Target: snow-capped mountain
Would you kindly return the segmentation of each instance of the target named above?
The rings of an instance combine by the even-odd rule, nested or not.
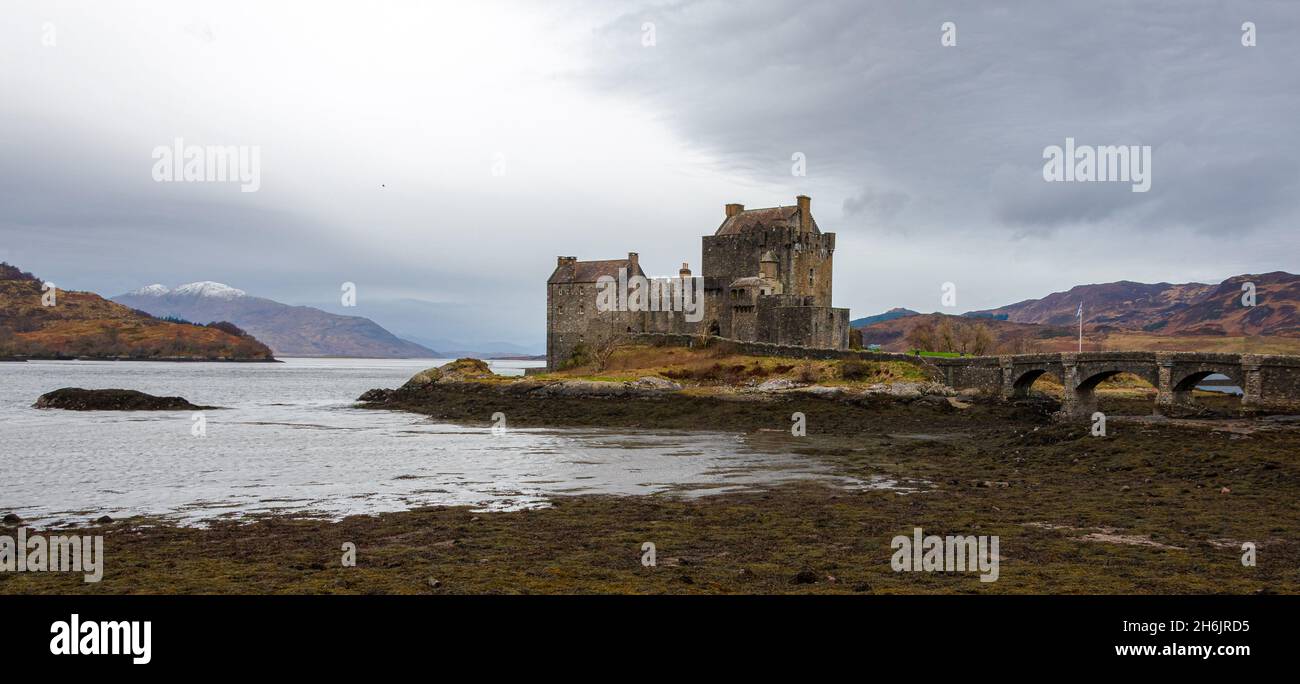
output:
[[[222,283],[211,281],[199,281],[182,285],[172,290],[161,284],[152,284],[132,291],[122,296],[136,296],[159,297],[170,295],[181,297],[207,297],[221,299],[231,299],[248,296],[246,292]]]
[[[277,356],[333,356],[383,358],[405,358],[438,357],[438,353],[418,344],[399,338],[367,318],[329,313],[312,307],[288,305],[268,299],[249,295],[245,291],[214,281],[200,281],[181,285],[172,290],[161,284],[149,285],[112,298],[116,302],[161,317],[175,317],[198,323],[228,320],[268,345]]]
[[[221,283],[210,281],[199,281],[178,286],[171,294],[177,296],[208,297],[222,299],[231,299],[248,296],[246,292]]]
[[[127,293],[128,295],[147,296],[162,296],[167,294],[171,291],[166,287],[160,284],[152,284]]]

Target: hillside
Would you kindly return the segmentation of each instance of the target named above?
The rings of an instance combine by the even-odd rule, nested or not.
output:
[[[1300,277],[1283,271],[1263,274],[1234,276],[1217,285],[1120,282],[1082,286],[990,310],[970,312],[961,316],[918,314],[902,308],[851,322],[862,332],[864,345],[878,344],[888,351],[911,351],[920,341],[926,351],[958,351],[964,336],[969,348],[977,330],[989,336],[988,353],[1018,353],[1072,351],[1078,348],[1076,311],[1082,301],[1084,309],[1084,350],[1116,349],[1274,353],[1300,353]],[[1242,284],[1255,283],[1256,306],[1242,306]]]
[[[1085,330],[1109,331],[1140,331],[1163,335],[1300,336],[1300,276],[1283,272],[1234,276],[1217,285],[1197,283],[1175,284],[1164,283],[1146,284],[1127,281],[1077,286],[1068,291],[971,314],[1001,316],[1012,322],[1051,325],[1074,325],[1079,304],[1083,302]],[[1242,306],[1242,284],[1250,281],[1256,286],[1256,307]]]
[[[893,308],[883,313],[852,320],[850,322],[851,328],[861,328],[873,324],[905,317],[918,315],[919,312],[904,308]]]
[[[161,285],[152,285],[112,298],[116,302],[162,317],[171,317],[194,321],[223,320],[231,321],[266,343],[279,356],[329,356],[383,358],[408,358],[437,357],[438,353],[423,346],[399,338],[367,318],[332,314],[312,307],[287,305],[273,300],[249,295],[245,292],[220,283],[204,281],[180,286],[173,290]]]
[[[1051,326],[933,313],[889,318],[861,327],[863,346],[878,344],[884,351],[907,352],[919,346],[927,351],[950,352],[964,352],[972,354],[1011,353],[1027,353],[1054,350],[1060,340],[1076,345],[1076,331],[1066,326]],[[987,334],[987,340],[981,343],[974,339],[980,330]],[[918,338],[918,329],[928,333]]]
[[[8,264],[0,263],[0,356],[27,358],[117,358],[175,360],[272,360],[272,352],[266,345],[228,324],[196,325],[163,321],[89,292],[57,291],[53,306],[44,306],[41,280]]]

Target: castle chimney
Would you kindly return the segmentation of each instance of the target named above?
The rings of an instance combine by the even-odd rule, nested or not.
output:
[[[725,204],[725,214],[727,218],[734,216],[744,211],[744,205],[736,203]]]
[[[557,267],[566,266],[564,265],[576,262],[576,256],[557,256]]]
[[[810,197],[803,195],[798,195],[796,198],[799,214],[799,226],[800,234],[811,232]]]
[[[637,252],[628,252],[628,266],[629,276],[635,274],[639,267],[639,256]]]
[[[681,267],[679,271],[679,278],[688,278],[692,276],[691,271],[687,262],[682,262]]]

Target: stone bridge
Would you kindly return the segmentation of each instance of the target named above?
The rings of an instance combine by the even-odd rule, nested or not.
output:
[[[1184,352],[1101,352],[1035,354],[1003,356],[930,359],[942,372],[945,384],[957,388],[975,388],[1007,398],[1025,396],[1035,380],[1046,372],[1063,384],[1062,413],[1072,417],[1090,417],[1096,406],[1094,391],[1098,384],[1120,373],[1131,373],[1144,379],[1157,389],[1156,411],[1163,413],[1194,406],[1192,390],[1209,375],[1218,373],[1228,377],[1243,390],[1242,410],[1246,412],[1262,410],[1288,410],[1300,406],[1300,356],[1289,356]]]

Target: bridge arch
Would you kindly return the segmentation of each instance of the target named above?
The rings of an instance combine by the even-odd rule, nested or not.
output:
[[[1208,369],[1202,368],[1190,371],[1184,371],[1174,376],[1172,380],[1172,391],[1177,392],[1190,392],[1210,376],[1218,374],[1224,375],[1234,382],[1239,387],[1244,387],[1244,382],[1238,368],[1224,367],[1215,369]]]
[[[1156,365],[1152,362],[1140,359],[1123,359],[1114,361],[1080,363],[1076,370],[1073,390],[1068,400],[1072,405],[1074,414],[1087,415],[1102,408],[1107,413],[1137,415],[1146,415],[1154,412],[1159,408],[1160,388],[1160,377]],[[1141,380],[1140,384],[1119,387],[1122,391],[1116,394],[1099,395],[1097,389],[1101,384],[1126,374]]]
[[[1098,385],[1119,375],[1125,373],[1135,375],[1154,387],[1158,387],[1159,379],[1157,371],[1154,366],[1132,365],[1127,364],[1123,365],[1098,367],[1080,367],[1075,388],[1079,392],[1092,392]]]
[[[1164,410],[1176,414],[1182,411],[1189,411],[1198,413],[1206,411],[1236,413],[1241,409],[1241,395],[1223,393],[1213,401],[1207,403],[1197,400],[1194,393],[1197,387],[1211,375],[1223,375],[1244,391],[1245,385],[1244,376],[1239,365],[1198,363],[1193,365],[1176,364],[1170,368],[1169,393],[1163,398]]]
[[[1014,396],[1019,397],[1026,396],[1035,382],[1045,375],[1054,379],[1059,383],[1063,384],[1060,372],[1047,367],[1016,368],[1012,372],[1013,380],[1011,384]]]

